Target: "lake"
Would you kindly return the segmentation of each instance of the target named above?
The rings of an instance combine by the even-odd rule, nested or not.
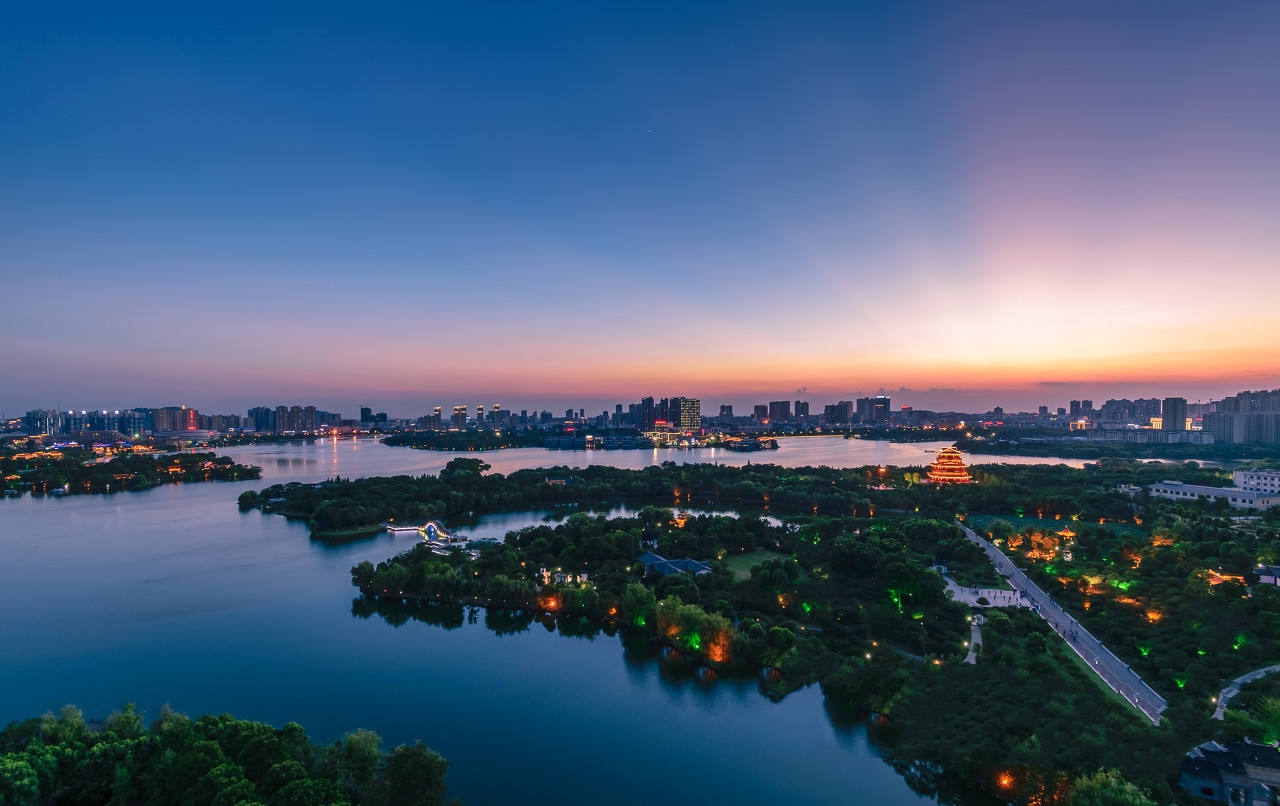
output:
[[[906,443],[833,437],[780,438],[777,451],[739,452],[719,448],[626,450],[552,451],[536,447],[460,453],[389,447],[373,439],[324,439],[311,443],[269,444],[218,449],[219,453],[263,468],[264,478],[272,482],[285,480],[318,481],[338,475],[352,478],[381,475],[437,473],[449,460],[458,456],[481,458],[500,474],[534,467],[604,465],[628,469],[639,469],[664,462],[689,463],[716,463],[734,466],[769,463],[790,466],[859,467],[869,465],[930,465],[937,450],[953,445],[952,441]],[[1058,458],[969,455],[965,460],[975,464],[1063,464],[1083,468],[1085,460]]]
[[[500,636],[486,628],[482,611],[450,630],[413,620],[396,627],[381,618],[355,616],[348,569],[362,560],[379,561],[411,545],[416,538],[386,534],[358,543],[330,547],[310,540],[305,525],[235,507],[239,492],[284,480],[436,471],[451,455],[384,446],[364,439],[300,445],[252,446],[223,452],[265,468],[262,482],[172,485],[141,493],[0,500],[0,722],[35,716],[69,702],[100,718],[130,700],[154,717],[163,702],[189,714],[224,713],[274,724],[300,721],[317,741],[329,742],[360,726],[376,730],[390,745],[422,740],[449,758],[451,791],[469,804],[596,802],[639,806],[672,796],[710,804],[903,804],[923,802],[879,756],[864,727],[833,724],[815,686],[772,704],[751,680],[701,682],[646,653],[629,652],[618,637],[567,638],[534,621],[526,631]],[[837,440],[796,440],[765,454],[659,451],[658,460],[766,461],[808,464],[922,463],[929,446]],[[554,462],[638,465],[655,452],[565,453],[525,449],[483,455],[499,471]],[[463,531],[488,538],[542,519],[541,512],[480,517]]]

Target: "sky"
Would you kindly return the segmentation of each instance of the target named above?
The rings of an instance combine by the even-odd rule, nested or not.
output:
[[[882,390],[915,407],[978,411],[1066,405],[1067,399],[1181,395],[1197,401],[1280,384],[1280,28],[1280,4],[1126,3],[365,3],[6,4],[0,8],[0,407],[9,417],[33,407],[195,406],[205,412],[243,412],[248,406],[313,403],[346,413],[365,403],[403,417],[454,404],[600,409],[648,395],[701,397],[704,410],[802,395],[817,405]]]

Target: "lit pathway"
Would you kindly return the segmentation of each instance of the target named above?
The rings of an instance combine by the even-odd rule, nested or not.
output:
[[[1168,707],[1168,703],[1126,665],[1056,604],[997,548],[962,523],[958,523],[970,541],[982,547],[999,572],[1008,579],[1018,593],[1029,602],[1050,625],[1105,683],[1141,711],[1155,724],[1159,724],[1161,712]]]
[[[1243,685],[1271,673],[1280,672],[1280,663],[1251,672],[1236,678],[1225,688],[1221,691],[1217,699],[1217,708],[1213,715],[1214,719],[1223,720],[1230,700],[1239,692]]]
[[[981,642],[981,624],[984,617],[980,614],[973,614],[971,624],[971,637],[969,645],[969,651],[964,660],[965,663],[976,664],[977,660],[977,649]]]

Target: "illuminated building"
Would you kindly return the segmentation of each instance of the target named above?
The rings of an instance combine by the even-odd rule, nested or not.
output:
[[[966,484],[972,481],[959,449],[952,447],[948,447],[940,450],[928,474],[930,482],[937,484]]]
[[[159,409],[153,409],[151,413],[154,432],[162,432],[193,431],[197,429],[199,415],[197,410],[183,407],[167,407]]]
[[[700,400],[691,398],[681,398],[679,412],[679,426],[682,431],[694,432],[701,430]]]
[[[785,400],[781,401],[771,401],[768,405],[768,420],[775,423],[787,421],[791,419],[791,401]]]
[[[453,411],[452,424],[452,428],[459,431],[466,430],[467,412],[467,408],[464,404],[460,406],[454,406]]]
[[[755,405],[753,408],[753,417],[758,422],[766,422],[769,418],[769,410],[767,405]]]
[[[863,423],[886,422],[890,419],[891,405],[891,397],[884,395],[878,395],[874,398],[859,398],[856,403],[858,417]]]

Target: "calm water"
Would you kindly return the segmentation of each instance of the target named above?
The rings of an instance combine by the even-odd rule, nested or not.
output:
[[[507,473],[521,469],[559,465],[574,467],[598,465],[637,469],[668,461],[679,463],[717,463],[735,466],[766,463],[794,466],[858,467],[868,465],[925,465],[932,462],[936,451],[954,442],[901,443],[833,437],[780,439],[778,450],[745,453],[713,448],[688,450],[666,449],[602,451],[549,451],[539,447],[465,453],[452,453],[389,447],[370,439],[320,440],[310,444],[266,445],[222,449],[218,452],[264,468],[264,477],[272,482],[286,480],[317,481],[337,475],[352,477],[382,475],[435,473],[456,455],[482,458],[496,472]],[[1034,457],[981,457],[969,456],[971,462],[1022,464],[1060,463],[1083,468],[1084,460]]]
[[[651,803],[679,790],[681,798],[713,804],[925,803],[877,756],[862,726],[838,727],[829,720],[816,687],[775,704],[762,697],[753,681],[695,682],[653,660],[628,654],[617,637],[566,638],[535,622],[528,631],[499,637],[477,622],[449,630],[414,621],[395,628],[380,618],[354,618],[348,568],[362,560],[378,561],[408,546],[413,538],[386,536],[334,548],[310,541],[305,526],[235,507],[237,494],[270,481],[433,471],[450,456],[349,440],[325,445],[252,447],[228,452],[264,467],[265,482],[178,485],[141,493],[0,500],[0,722],[32,716],[72,701],[96,717],[131,699],[154,716],[164,701],[187,713],[225,712],[278,724],[298,720],[321,742],[358,727],[372,727],[392,745],[421,739],[450,758],[452,791],[470,804]],[[856,448],[855,464],[892,460],[922,448],[814,440],[815,453]],[[527,450],[485,456],[498,470],[585,457],[580,454]],[[465,528],[473,536],[493,536],[542,519],[541,513],[485,517]],[[589,457],[639,463],[645,454],[617,451]],[[705,458],[710,452],[661,451],[660,459]],[[792,461],[800,453],[784,447],[767,458]],[[727,454],[720,460],[745,462],[744,454]]]

